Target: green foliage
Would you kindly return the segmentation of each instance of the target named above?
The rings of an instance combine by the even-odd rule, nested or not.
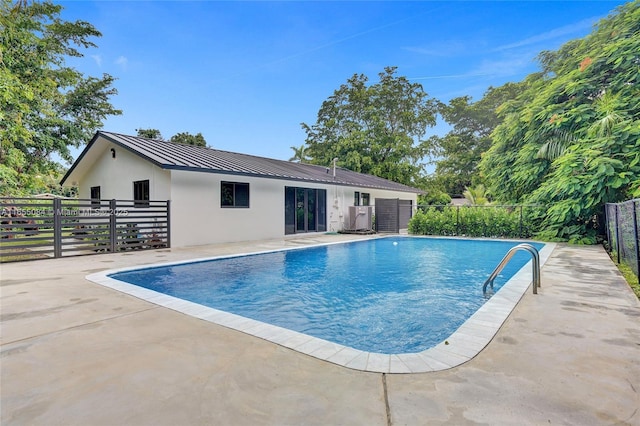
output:
[[[446,205],[451,203],[451,197],[447,194],[441,191],[437,190],[433,190],[426,193],[428,194],[418,196],[418,204],[421,205],[440,205],[438,206]]]
[[[207,145],[206,141],[201,133],[197,133],[196,135],[193,135],[188,132],[179,132],[171,137],[169,141],[173,143],[177,143],[198,146],[202,147],[206,147]],[[141,128],[136,130],[137,136],[143,138],[156,140],[163,141],[165,140],[161,133],[158,129],[151,128],[145,129]]]
[[[553,129],[538,151],[537,158],[553,161],[563,155],[566,151],[567,147],[571,145],[576,141],[572,133],[566,130],[561,130]]]
[[[489,204],[488,194],[484,185],[479,184],[472,188],[467,187],[463,193],[463,196],[473,205],[485,205]]]
[[[522,84],[508,83],[503,86],[496,88],[490,87],[481,100],[472,103],[469,95],[452,99],[448,105],[442,103],[438,104],[438,111],[445,121],[454,128],[443,137],[433,136],[431,140],[433,147],[433,156],[437,158],[436,165],[436,174],[444,186],[444,190],[450,194],[462,194],[465,188],[480,183],[478,168],[482,153],[486,151],[491,145],[491,133],[501,121],[496,111],[498,107],[507,101],[516,97],[522,90]]]
[[[529,206],[491,206],[485,207],[463,206],[434,206],[419,209],[409,222],[408,229],[410,234],[427,235],[454,236],[504,238],[530,238],[535,234],[540,220],[540,208]]]
[[[337,157],[339,166],[358,172],[366,173],[411,185],[419,178],[423,168],[421,161],[429,151],[429,142],[420,140],[424,135],[428,126],[435,125],[435,101],[428,98],[420,84],[410,82],[404,77],[395,77],[396,67],[387,67],[380,75],[379,83],[367,85],[368,79],[365,75],[354,75],[323,103],[318,113],[317,122],[311,126],[301,123],[307,135],[306,142],[312,163],[327,166]]]
[[[538,236],[542,238],[592,244],[596,239],[598,218],[605,203],[619,201],[640,195],[640,54],[640,1],[625,4],[600,23],[593,33],[583,39],[569,42],[555,52],[543,52],[539,57],[542,67],[542,73],[530,75],[523,83],[524,90],[514,99],[502,105],[498,110],[503,122],[493,131],[493,145],[484,155],[480,167],[491,194],[501,202],[519,202],[548,205]]]
[[[307,154],[307,148],[304,144],[299,147],[291,146],[291,148],[294,152],[294,154],[288,161],[300,163],[304,163],[309,161],[309,158]]]
[[[150,129],[144,129],[140,128],[142,129],[136,129],[137,135],[138,137],[150,139],[163,141],[164,139],[160,131],[161,130],[149,128]]]
[[[640,299],[640,279],[629,266],[624,263],[619,263],[621,264],[616,264],[620,272],[638,299]]]
[[[171,137],[170,141],[174,143],[178,143],[204,147],[208,146],[207,145],[206,141],[201,133],[197,133],[195,136],[187,132],[181,132]]]
[[[418,209],[409,222],[408,227],[409,234],[424,235],[452,236],[457,235],[457,223],[456,208],[452,209],[447,207],[428,207],[425,209]]]
[[[108,99],[117,92],[112,86],[114,79],[106,73],[100,78],[86,77],[76,70],[64,65],[67,57],[82,57],[79,48],[95,47],[90,39],[101,35],[92,25],[83,21],[67,22],[58,18],[62,7],[49,2],[13,2],[9,0],[0,0],[0,177],[0,195],[23,195],[46,191],[51,186],[46,177],[58,172],[58,167],[50,158],[53,153],[67,161],[71,161],[70,147],[77,147],[89,140],[107,116],[121,114],[119,110],[113,108]]]

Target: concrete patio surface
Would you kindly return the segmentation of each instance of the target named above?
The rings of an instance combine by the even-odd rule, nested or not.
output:
[[[328,363],[246,334],[194,318],[87,281],[84,276],[106,269],[359,238],[354,236],[316,235],[305,238],[56,259],[0,265],[0,316],[0,421],[2,425],[190,425],[209,424],[232,425],[426,425],[449,424],[531,425],[548,424],[585,425],[640,425],[640,304],[601,247],[558,246],[542,269],[542,286],[537,296],[527,292],[490,344],[479,355],[463,365],[445,371],[413,374],[387,374],[360,372]]]

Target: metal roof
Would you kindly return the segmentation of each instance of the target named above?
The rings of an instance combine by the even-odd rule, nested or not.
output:
[[[208,148],[125,135],[103,131],[99,130],[60,182],[64,183],[94,144],[101,138],[120,146],[164,169],[172,169],[270,178],[381,189],[415,193],[423,193],[418,189],[375,176],[354,172],[337,166],[335,179],[331,167],[297,163]]]

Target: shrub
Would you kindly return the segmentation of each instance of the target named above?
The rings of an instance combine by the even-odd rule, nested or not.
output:
[[[431,206],[419,209],[409,222],[409,233],[417,235],[428,235],[509,238],[529,238],[534,236],[538,225],[542,219],[539,208],[528,206],[489,206],[485,207],[471,206]]]

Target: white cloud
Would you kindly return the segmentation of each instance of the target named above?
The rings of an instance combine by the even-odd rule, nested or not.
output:
[[[527,70],[534,62],[534,58],[529,53],[524,55],[520,55],[516,57],[499,59],[490,59],[482,61],[478,67],[471,71],[472,74],[498,76],[507,77],[517,75],[527,71]]]
[[[494,75],[494,72],[480,72],[472,71],[467,73],[457,74],[451,74],[437,75],[427,76],[411,77],[407,77],[407,79],[412,80],[423,80],[446,79],[464,79],[472,77],[477,77]]]
[[[431,56],[446,57],[456,56],[464,53],[468,47],[465,43],[458,41],[452,40],[450,41],[445,41],[430,43],[426,45],[401,47],[403,48],[401,49],[414,53]]]
[[[500,51],[532,45],[542,42],[562,37],[582,31],[591,29],[596,22],[601,18],[598,17],[591,17],[578,22],[558,28],[512,43],[500,46],[494,49],[494,51]]]
[[[102,56],[100,55],[91,55],[91,58],[93,58],[98,66],[99,67],[103,66],[102,65]]]
[[[123,70],[126,70],[128,66],[128,59],[124,56],[120,56],[116,59],[115,63],[120,66]]]
[[[513,56],[506,58],[498,58],[484,59],[474,68],[466,72],[457,74],[446,74],[425,76],[407,77],[410,80],[428,80],[451,79],[456,79],[463,80],[481,77],[507,77],[516,76],[529,71],[528,70],[534,62],[534,56],[530,51],[522,54]]]

